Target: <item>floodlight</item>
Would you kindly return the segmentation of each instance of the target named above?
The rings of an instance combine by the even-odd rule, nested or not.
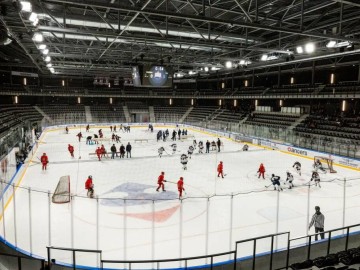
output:
[[[32,7],[30,2],[24,1],[22,1],[20,2],[21,6],[21,11],[26,12],[30,12],[32,11]]]
[[[212,66],[214,67],[211,67],[211,70],[214,71],[216,70],[216,67]]]
[[[33,40],[36,42],[42,42],[43,40],[43,35],[40,33],[35,33],[33,36]]]
[[[241,65],[245,65],[245,60],[240,60],[239,64]]]
[[[38,48],[41,50],[42,50],[46,49],[46,45],[44,44],[40,44]]]
[[[53,64],[49,63],[45,65],[49,68],[53,67],[52,66],[52,65]]]
[[[328,48],[334,48],[336,44],[336,41],[332,40],[328,42],[326,46]]]
[[[51,73],[54,73],[55,72],[54,68],[51,68],[49,69]]]
[[[31,22],[35,22],[37,18],[37,13],[32,12],[29,17],[29,19]]]
[[[261,61],[266,61],[268,59],[268,55],[267,54],[263,54],[261,57]]]
[[[194,74],[193,71],[189,71],[188,74],[190,75]]]
[[[298,54],[302,54],[303,52],[303,47],[302,46],[298,46],[296,49],[296,50]]]
[[[51,61],[51,57],[50,56],[46,56],[44,60],[46,61],[44,62],[50,62]]]
[[[205,72],[208,72],[209,70],[208,66],[207,68],[206,66],[204,69]]]
[[[306,53],[313,53],[315,51],[315,47],[314,43],[308,43],[305,45],[305,49]]]
[[[50,50],[46,49],[41,52],[45,55],[46,55],[50,52],[48,51]]]
[[[232,68],[232,62],[231,61],[227,61],[225,64],[225,67],[229,69]]]

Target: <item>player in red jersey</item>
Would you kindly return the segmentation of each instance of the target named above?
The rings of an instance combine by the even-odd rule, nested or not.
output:
[[[99,161],[101,161],[102,151],[103,150],[99,147],[98,147],[95,152],[97,156]]]
[[[263,178],[264,179],[265,179],[265,175],[264,177],[265,172],[265,168],[263,164],[264,163],[261,163],[259,169],[258,168],[258,173],[259,173],[258,177],[259,179],[261,175]]]
[[[70,144],[68,144],[68,150],[71,155],[71,157],[74,157],[74,147]]]
[[[163,172],[162,171],[158,178],[158,183],[157,181],[158,185],[158,189],[157,187],[156,191],[159,191],[160,188],[162,188],[162,191],[166,191],[164,187],[164,182],[167,182],[164,178],[165,173]]]
[[[179,195],[179,199],[183,198],[182,197],[182,191],[185,191],[184,187],[182,186],[184,186],[183,177],[180,177],[179,182],[178,180],[177,184]]]
[[[223,163],[221,160],[220,163],[219,163],[217,168],[218,176],[219,178],[220,176],[220,174],[222,178],[224,178],[223,171]]]
[[[47,165],[49,161],[48,162],[48,157],[45,152],[44,154],[43,152],[43,154],[40,159],[40,160],[42,164],[42,170],[46,170],[47,169]]]
[[[85,184],[85,188],[87,191],[87,196],[91,198],[93,198],[94,194],[94,189],[93,189],[94,187],[92,179],[92,178],[91,174],[86,181]]]

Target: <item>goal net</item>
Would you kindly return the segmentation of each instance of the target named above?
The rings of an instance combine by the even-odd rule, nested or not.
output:
[[[321,163],[323,168],[331,173],[336,173],[337,171],[333,169],[333,160],[329,158],[321,156],[314,156],[314,166],[316,162],[318,159]]]
[[[62,176],[59,181],[52,197],[52,202],[55,203],[66,203],[70,202],[70,176]]]

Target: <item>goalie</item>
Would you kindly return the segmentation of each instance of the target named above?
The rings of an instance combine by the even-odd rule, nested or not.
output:
[[[243,148],[241,149],[244,151],[248,151],[249,147],[247,144],[244,144]]]
[[[92,198],[94,198],[94,185],[92,180],[92,176],[90,174],[89,176],[85,183],[85,188],[87,191],[87,197]]]
[[[317,172],[319,170],[323,172],[324,173],[326,173],[326,171],[323,166],[320,160],[318,159],[316,159],[316,160],[313,166],[314,166],[315,172]]]

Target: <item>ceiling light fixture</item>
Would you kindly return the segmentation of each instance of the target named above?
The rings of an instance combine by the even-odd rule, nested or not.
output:
[[[21,3],[21,11],[26,12],[30,12],[32,11],[32,7],[30,2],[24,1],[19,2]]]
[[[227,61],[225,64],[225,67],[229,69],[232,68],[232,62],[231,61]]]
[[[304,51],[303,52],[303,47],[302,46],[298,46],[296,49],[296,50],[298,54],[302,54]]]
[[[43,42],[44,39],[42,34],[40,33],[35,33],[33,36],[33,40],[36,42]]]
[[[305,46],[305,52],[308,53],[313,53],[315,51],[315,47],[314,43],[307,43]]]
[[[266,61],[268,59],[268,55],[267,54],[263,54],[261,57],[261,61]]]
[[[326,44],[327,49],[328,48],[334,48],[337,43],[336,41],[332,40],[330,41]]]
[[[51,57],[50,56],[46,56],[44,60],[46,61],[44,62],[50,62],[51,61]]]

